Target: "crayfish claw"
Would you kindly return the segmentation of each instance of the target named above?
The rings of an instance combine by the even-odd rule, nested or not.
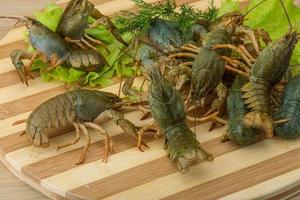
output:
[[[29,52],[28,52],[21,50],[14,50],[10,55],[13,65],[14,65],[18,75],[22,83],[26,84],[28,87],[28,81],[27,77],[33,79],[35,78],[31,75],[30,70],[31,65],[27,66],[27,67],[23,64],[22,59],[31,59],[36,57],[35,55]]]

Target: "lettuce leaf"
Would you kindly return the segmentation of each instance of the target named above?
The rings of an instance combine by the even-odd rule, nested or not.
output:
[[[45,25],[53,31],[55,31],[57,27],[61,16],[63,12],[63,8],[60,7],[54,3],[49,3],[45,8],[43,11],[37,12],[34,14],[35,18],[43,24]]]
[[[218,17],[230,12],[237,11],[241,10],[240,9],[240,2],[236,0],[223,0],[221,4],[221,6],[218,11]]]
[[[89,28],[84,31],[92,37],[101,41],[102,41],[106,48],[100,45],[96,46],[100,54],[102,54],[108,62],[109,66],[104,66],[100,71],[94,72],[86,72],[76,69],[64,66],[59,66],[55,69],[48,72],[45,70],[48,64],[39,59],[35,60],[31,70],[40,70],[41,78],[45,81],[58,80],[70,83],[78,82],[92,86],[99,86],[104,87],[113,83],[112,78],[116,76],[120,77],[121,75],[128,77],[138,73],[139,69],[137,67],[133,67],[132,64],[135,61],[128,54],[122,53],[125,49],[124,45],[117,41],[111,33],[104,27],[105,26],[100,25],[94,28]],[[63,12],[62,8],[53,3],[49,3],[43,11],[34,14],[36,19],[48,27],[52,30],[55,31],[58,25],[61,16]],[[127,41],[131,39],[131,35],[124,35],[124,40]],[[92,23],[96,20],[90,17],[87,22]],[[29,48],[32,52],[34,50],[29,44]],[[28,32],[24,34],[28,38]]]

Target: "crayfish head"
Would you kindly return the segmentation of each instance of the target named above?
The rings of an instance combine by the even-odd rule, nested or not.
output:
[[[278,46],[285,50],[286,53],[291,54],[300,38],[299,37],[299,33],[291,29],[289,29],[291,30],[287,33],[282,37],[281,37],[277,43]]]
[[[232,12],[225,14],[219,17],[210,25],[209,30],[214,30],[218,28],[226,29],[229,33],[233,33],[236,27],[242,24],[243,24],[244,18],[244,16],[239,12]]]

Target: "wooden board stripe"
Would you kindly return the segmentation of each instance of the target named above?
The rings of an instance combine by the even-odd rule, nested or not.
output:
[[[1,147],[0,152],[1,156],[4,156],[6,153],[20,149],[30,145],[27,140],[26,137],[20,137],[20,133],[21,135],[22,131],[20,131],[13,134],[11,134],[0,139],[0,145]]]
[[[77,167],[75,164],[77,162],[83,148],[80,147],[54,156],[25,166],[22,168],[22,172],[36,181],[39,182],[43,179],[54,175],[71,169]],[[125,133],[121,133],[111,137],[114,142],[114,154],[119,153],[132,148],[136,148],[137,144],[136,140],[131,136],[130,136]],[[104,140],[99,141],[91,144],[89,151],[84,164],[87,164],[100,159],[103,158],[104,152]],[[153,136],[149,134],[144,139],[145,142],[150,142],[154,140]]]
[[[250,187],[246,191],[240,193],[241,195],[236,198],[231,198],[234,196],[229,196],[224,199],[241,199],[245,198],[252,199],[260,198],[264,199],[273,195],[280,191],[279,188],[283,190],[286,184],[287,183],[269,180],[274,177],[279,176],[284,173],[294,170],[300,167],[300,154],[299,156],[300,148],[288,152],[264,161],[257,164],[235,172],[230,174],[213,180],[176,194],[175,194],[163,199],[193,199],[197,198],[204,199],[208,199],[206,194],[211,194],[208,198],[218,199],[227,195],[244,189]],[[268,180],[266,183],[271,182],[268,187],[263,187],[254,184],[260,183],[267,180]],[[260,191],[256,191],[255,188],[260,188]],[[259,174],[259,176],[255,176],[255,174]],[[273,185],[272,183],[278,183],[276,184]],[[266,186],[266,184],[262,184],[262,185]],[[273,187],[270,187],[271,184]]]
[[[300,191],[300,185],[298,182],[298,185],[292,188],[277,195],[273,196],[270,198],[267,199],[269,200],[279,200],[277,199],[284,200],[295,200],[299,199]]]
[[[65,90],[62,85],[61,87],[54,88],[47,90],[42,91],[44,92],[39,93],[29,96],[19,99],[13,100],[9,102],[1,104],[0,105],[0,120],[1,120],[30,111],[34,109],[43,102],[52,97],[64,92]]]
[[[42,193],[48,197],[52,199],[59,200],[66,200],[66,198],[61,196],[62,195],[55,194],[49,191],[44,188],[40,187],[40,185],[33,181],[29,178],[23,174],[11,167],[1,155],[0,153],[0,160],[13,174],[21,180],[29,185],[33,188],[37,190]]]
[[[0,71],[0,75],[3,75],[1,74],[9,72],[15,69],[14,68],[14,67],[11,61],[10,57],[7,57],[0,60],[0,67],[1,65]]]
[[[52,176],[44,179],[41,181],[41,185],[56,193],[60,194],[65,196],[67,191],[74,189],[81,186],[103,178],[111,176],[122,171],[124,171],[142,164],[144,164],[161,157],[166,156],[166,151],[162,148],[163,144],[163,140],[161,139],[148,143],[150,148],[146,151],[142,153],[135,148],[124,151],[117,154],[111,155],[108,163],[104,163],[99,160],[69,170]],[[204,134],[207,130],[208,124],[205,131],[199,132],[200,134],[196,135],[200,142],[205,142],[214,139],[220,136],[220,133]],[[80,174],[85,174],[84,180],[80,179]],[[75,174],[79,174],[78,179],[74,178]],[[199,126],[198,128],[203,130],[203,126]],[[63,182],[60,180],[66,180]]]
[[[0,123],[1,130],[0,131],[0,138],[7,136],[11,134],[19,132],[25,129],[25,123],[13,126],[12,124],[16,121],[21,119],[25,119],[29,116],[30,112],[26,112],[19,115],[17,115],[13,117],[1,120]]]
[[[290,158],[291,159],[292,158],[297,161],[292,164],[298,166],[298,169],[293,170],[271,179],[264,181],[245,189],[236,192],[223,197],[222,196],[222,200],[241,199],[245,198],[246,197],[250,199],[257,199],[259,198],[266,199],[271,197],[271,199],[280,199],[287,196],[287,194],[292,194],[298,191],[299,193],[299,182],[300,173],[299,164],[293,154]],[[292,151],[292,153],[298,153],[300,152]],[[282,161],[287,161],[285,157]],[[286,193],[285,196],[281,194]],[[277,162],[275,166],[278,166]],[[273,174],[273,170],[269,170],[272,171]],[[253,175],[252,179],[254,179]],[[272,187],[268,186],[272,185]],[[285,165],[283,166],[286,166],[286,162]],[[265,174],[269,174],[269,171],[268,173]],[[272,168],[274,167],[273,165]],[[281,192],[284,191],[286,192]],[[251,177],[250,180],[251,181]]]
[[[35,79],[33,80],[35,81],[29,80],[30,87],[28,87],[23,84],[18,83],[18,84],[11,85],[7,87],[3,88],[1,88],[0,93],[0,105],[24,98],[38,93],[42,93],[53,88],[62,88],[60,87],[64,84],[63,83],[58,81],[44,82],[40,77]],[[14,93],[9,92],[14,90]]]
[[[105,199],[139,199],[146,197],[149,199],[160,199],[182,191],[187,190],[198,185],[205,183],[229,174],[251,166],[280,155],[300,147],[299,140],[287,141],[278,140],[274,138],[275,139],[265,140],[250,146],[245,147],[233,152],[228,153],[222,156],[218,157],[212,162],[205,162],[191,168],[189,172],[183,175],[178,172],[162,177],[150,182],[133,188],[111,196]],[[147,188],[147,190],[143,190],[142,188]]]

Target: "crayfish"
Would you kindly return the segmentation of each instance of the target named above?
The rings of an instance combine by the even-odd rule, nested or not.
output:
[[[283,97],[282,104],[280,108],[276,113],[275,111],[274,118],[275,120],[286,119],[289,121],[287,123],[275,125],[274,130],[275,133],[284,138],[290,139],[299,137],[300,135],[300,130],[299,117],[298,113],[300,104],[300,76],[299,74],[289,80],[289,81],[286,86],[284,92]]]
[[[37,51],[33,53],[27,51],[21,50],[14,50],[10,56],[13,63],[22,82],[28,85],[28,81],[27,77],[34,78],[31,74],[31,67],[35,59],[40,57],[50,65],[46,70],[51,70],[62,64],[66,66],[72,67],[86,71],[93,71],[98,70],[102,67],[108,65],[104,57],[94,50],[84,50],[71,48],[60,36],[51,30],[47,27],[36,20],[30,17],[19,18],[15,17],[5,17],[10,18],[17,20],[22,23],[24,23],[29,32],[29,42]],[[30,62],[25,66],[22,61],[22,59],[30,59]]]
[[[91,28],[95,27],[100,24],[105,25],[108,29],[114,36],[120,42],[127,46],[127,44],[117,32],[117,30],[113,23],[111,22],[110,18],[102,14],[99,10],[95,9],[94,5],[90,1],[86,0],[71,0],[68,4],[63,13],[60,19],[56,32],[58,34],[68,42],[74,43],[85,50],[86,46],[97,51],[97,48],[90,42],[101,45],[105,47],[105,45],[100,41],[92,37],[85,33],[85,28]],[[89,25],[88,20],[89,15],[96,20],[93,24]]]
[[[228,122],[228,126],[225,134],[222,139],[223,142],[229,139],[241,145],[247,145],[255,142],[262,138],[259,130],[258,129],[246,127],[243,123],[243,119],[245,115],[248,111],[246,107],[242,98],[242,96],[241,87],[247,82],[246,78],[238,75],[235,79],[229,90],[229,93],[227,97],[227,113],[229,118]]]
[[[197,159],[199,153],[207,160],[213,160],[213,156],[201,147],[199,142],[196,138],[196,136],[186,124],[186,114],[181,94],[164,78],[156,64],[153,60],[156,54],[155,50],[148,46],[142,50],[149,52],[144,54],[149,55],[142,60],[144,68],[150,79],[149,94],[149,101],[151,113],[155,121],[156,122],[145,127],[139,131],[139,140],[141,140],[141,136],[147,128],[152,128],[157,124],[165,136],[165,141],[166,147],[171,159],[176,161],[178,170],[184,173],[189,169],[191,162]]]
[[[289,65],[289,62],[296,44],[299,39],[299,34],[292,28],[290,20],[288,15],[282,2],[280,1],[287,17],[290,27],[289,31],[278,40],[267,45],[259,55],[252,67],[250,75],[250,80],[247,84],[242,87],[242,91],[244,92],[243,97],[245,103],[251,111],[246,114],[243,121],[246,126],[251,127],[262,129],[266,134],[267,137],[273,137],[273,124],[272,113],[270,102],[271,92],[275,85],[280,82],[285,74],[287,69]]]
[[[75,140],[69,143],[56,147],[59,149],[75,144],[79,141],[81,132],[84,135],[86,142],[77,165],[83,163],[91,141],[88,132],[86,128],[90,128],[95,130],[105,136],[105,148],[103,161],[107,161],[108,154],[113,151],[113,147],[111,139],[108,133],[99,125],[95,121],[97,118],[106,117],[110,118],[127,133],[138,139],[138,133],[139,128],[137,127],[128,120],[124,118],[123,114],[119,113],[116,109],[121,108],[125,103],[117,96],[111,93],[94,90],[76,89],[56,96],[43,103],[34,110],[32,111],[27,120],[21,120],[15,123],[16,124],[27,121],[26,128],[23,134],[26,134],[28,141],[32,143],[35,146],[45,148],[49,146],[49,137],[48,133],[53,129],[61,127],[72,126],[75,128],[76,136]],[[141,144],[147,146],[143,141]]]

